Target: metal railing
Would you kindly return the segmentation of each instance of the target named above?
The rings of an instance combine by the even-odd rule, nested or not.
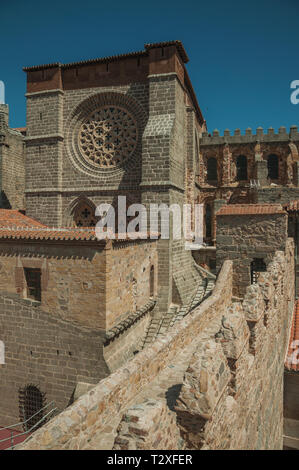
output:
[[[13,450],[15,446],[14,439],[18,439],[22,436],[30,434],[36,428],[47,421],[54,413],[54,412],[58,411],[57,408],[53,408],[49,411],[36,423],[32,427],[28,428],[27,425],[33,418],[49,408],[50,406],[54,406],[54,401],[53,401],[46,405],[34,414],[24,421],[10,426],[4,427],[0,427],[0,431],[6,430],[10,432],[10,436],[4,439],[0,440],[0,444],[10,441],[11,445],[10,447],[4,449],[0,449],[1,450]],[[15,428],[19,428],[22,427],[26,430],[21,433],[15,434],[16,431]],[[17,444],[25,442],[29,436],[23,441],[17,443]]]

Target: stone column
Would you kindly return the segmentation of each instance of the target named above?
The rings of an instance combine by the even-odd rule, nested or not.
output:
[[[259,184],[259,186],[264,187],[262,186],[267,186],[268,170],[267,161],[262,159],[262,155],[261,146],[259,141],[255,147],[255,172],[257,180]]]
[[[261,187],[266,186],[267,186],[268,171],[267,162],[268,161],[262,160],[256,160],[256,173],[258,182]]]
[[[225,144],[223,151],[223,165],[222,180],[222,184],[223,186],[227,186],[231,181],[231,169],[232,155],[229,148],[228,144]]]

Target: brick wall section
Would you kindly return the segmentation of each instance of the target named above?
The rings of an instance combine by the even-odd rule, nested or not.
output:
[[[26,297],[26,283],[24,273],[24,268],[41,268],[41,285],[42,289],[41,300],[41,308],[57,319],[60,318],[84,326],[105,330],[106,326],[105,288],[106,257],[104,247],[88,246],[82,244],[62,243],[33,243],[5,242],[0,242],[0,289],[10,294],[18,294],[21,298]],[[88,302],[85,301],[88,295]]]
[[[54,317],[45,312],[35,303],[28,300],[20,300],[18,296],[1,293],[0,298],[0,336],[5,345],[5,364],[0,366],[0,393],[1,397],[0,410],[0,417],[1,425],[11,425],[19,422],[19,389],[31,384],[37,386],[46,396],[46,403],[54,402],[60,412],[71,402],[73,393],[78,382],[96,383],[102,378],[110,374],[102,354],[104,333],[93,329],[73,325],[69,322]]]
[[[155,279],[155,293],[157,293],[157,265],[158,261],[157,252],[157,241],[139,240],[140,241],[121,242],[111,243],[111,250],[106,251],[107,258],[106,259],[106,328],[109,329],[124,319],[130,314],[143,307],[150,297],[150,271],[152,266],[154,267]]]
[[[0,243],[0,289],[8,293],[17,294],[22,298],[26,296],[26,283],[24,273],[24,268],[41,268],[41,308],[55,317],[80,325],[102,330],[108,330],[139,308],[145,305],[150,296],[150,270],[154,265],[155,279],[155,293],[157,289],[157,241],[140,240],[127,242],[104,243],[94,242],[88,245],[87,242],[48,242],[44,243],[27,241],[21,245],[18,241],[6,241],[2,239]]]

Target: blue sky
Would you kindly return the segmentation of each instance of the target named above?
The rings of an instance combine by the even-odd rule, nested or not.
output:
[[[144,43],[178,39],[182,40],[190,59],[187,68],[209,130],[216,128],[222,133],[225,128],[241,128],[242,132],[249,126],[254,130],[259,126],[266,128],[299,124],[299,106],[290,103],[290,82],[299,78],[299,0],[225,0],[201,1],[153,0],[146,2],[131,0],[122,1],[84,0],[53,0],[46,2],[34,0],[6,2],[0,1],[1,28],[0,33],[0,79],[6,84],[6,101],[10,106],[10,123],[12,127],[20,127],[26,124],[25,75],[21,67],[54,62],[68,62],[128,52],[143,49]]]

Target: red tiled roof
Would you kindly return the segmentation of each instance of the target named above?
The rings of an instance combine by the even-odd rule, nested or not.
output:
[[[299,200],[294,200],[284,205],[284,207],[287,211],[292,212],[292,211],[295,212],[299,211]]]
[[[281,204],[231,204],[223,206],[218,210],[216,214],[217,216],[221,215],[257,215],[285,213],[283,209]]]
[[[21,127],[17,128],[13,128],[13,130],[18,131],[22,133],[25,133],[27,129],[26,127]]]
[[[288,350],[287,355],[285,362],[285,366],[288,370],[297,371],[299,372],[299,299],[295,303],[292,322],[290,337]]]
[[[36,220],[29,217],[23,214],[17,210],[5,209],[0,209],[0,227],[3,227],[13,229],[23,227],[47,227]]]
[[[189,61],[187,54],[181,41],[177,40],[168,41],[157,43],[144,44],[144,50],[142,51],[133,52],[111,56],[104,57],[100,58],[92,59],[76,62],[64,64],[57,62],[49,64],[44,64],[35,66],[25,67],[22,69],[25,71],[35,71],[44,69],[57,67],[64,68],[68,68],[82,65],[86,65],[96,63],[108,62],[129,57],[148,55],[148,50],[159,47],[165,47],[175,45],[184,63]]]
[[[90,228],[79,229],[73,228],[64,228],[34,227],[20,227],[14,228],[4,227],[0,227],[0,239],[23,240],[91,240],[97,240],[94,229]]]
[[[69,227],[60,228],[54,227],[52,228],[42,224],[34,219],[28,217],[16,210],[0,209],[0,239],[11,239],[16,240],[20,239],[35,240],[83,240],[100,241],[96,234],[95,227],[90,227],[75,228]],[[141,239],[158,238],[160,234],[157,232],[136,232],[132,233],[116,233],[114,241],[123,241],[137,239]],[[110,238],[108,232],[105,240]]]

